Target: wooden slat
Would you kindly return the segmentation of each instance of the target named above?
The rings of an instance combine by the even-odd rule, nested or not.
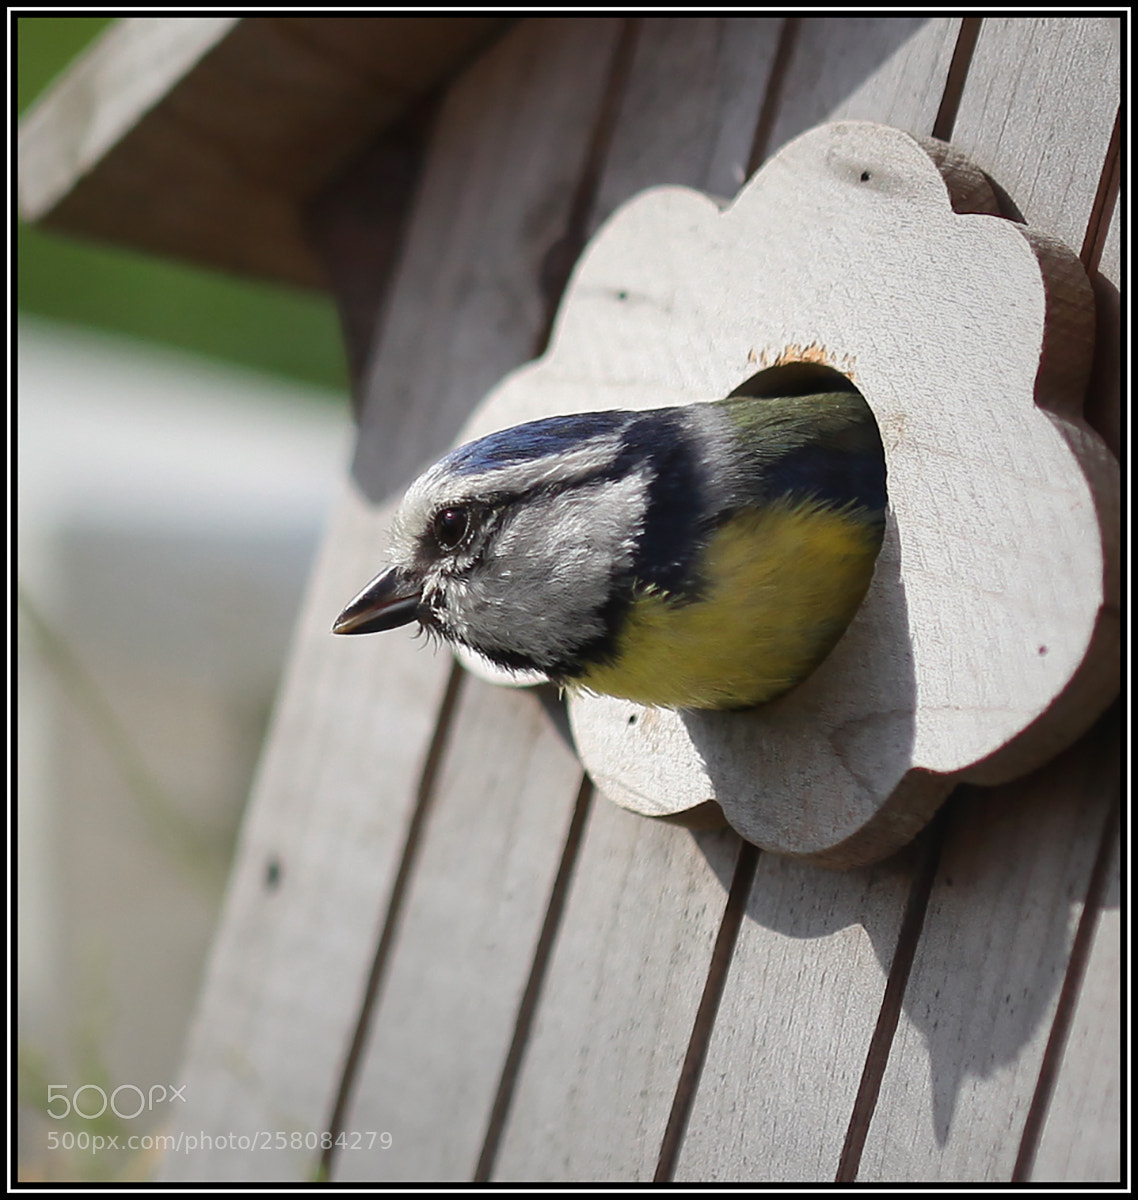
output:
[[[910,883],[913,853],[880,867],[839,874],[769,854],[761,857],[675,1177],[679,1181],[820,1181],[834,1178],[894,953]]]
[[[330,176],[506,26],[500,17],[372,17],[132,18],[113,26],[28,114],[19,138],[21,205],[25,217],[47,227],[243,273],[312,286],[323,286],[323,275],[303,236],[302,203]]]
[[[1123,1043],[1121,1008],[1122,949],[1120,878],[1120,832],[1113,820],[1107,833],[1112,844],[1102,907],[1097,911],[1092,943],[1064,1051],[1029,1177],[1035,1183],[1122,1183],[1122,1091],[1120,1047]]]
[[[638,36],[636,55],[621,105],[606,169],[590,219],[591,231],[641,187],[672,183],[696,187],[729,200],[745,181],[755,126],[783,26],[781,18],[645,19]]]
[[[533,697],[470,682],[450,728],[450,749],[408,890],[403,919],[383,978],[344,1130],[390,1131],[392,1148],[336,1154],[331,1173],[340,1180],[463,1180],[476,1169],[581,780],[580,768]],[[622,22],[608,19],[536,20],[516,27],[451,90],[439,118],[407,248],[446,280],[423,312],[415,303],[418,344],[409,354],[401,327],[418,275],[402,272],[368,387],[355,473],[379,493],[422,465],[425,452],[454,437],[460,417],[506,369],[534,353],[547,318],[541,266],[571,220],[575,191],[592,143]],[[427,382],[447,403],[404,403]],[[423,336],[441,348],[423,347]]]
[[[374,639],[331,639],[328,630],[333,616],[379,566],[390,513],[382,506],[413,467],[442,451],[483,389],[530,353],[544,319],[536,266],[563,229],[574,167],[567,131],[583,124],[565,119],[575,104],[594,111],[599,98],[580,79],[579,61],[618,28],[603,22],[537,22],[522,36],[522,53],[491,62],[473,87],[456,89],[421,186],[417,214],[410,227],[378,356],[369,376],[368,432],[357,456],[356,479],[376,508],[353,486],[323,550],[250,811],[240,859],[188,1054],[186,1131],[253,1133],[254,1128],[322,1133],[332,1113],[393,881],[450,667],[401,632]],[[167,1179],[306,1178],[321,1156],[309,1149],[261,1155],[224,1150],[166,1159]],[[579,93],[559,107],[530,103],[531,125],[511,120],[526,86],[539,87],[528,60],[543,41],[559,47]],[[513,153],[531,171],[528,190],[499,165]],[[263,881],[269,860],[282,863],[282,887],[269,895]],[[481,170],[473,170],[465,148],[481,138],[485,146]],[[587,132],[578,137],[577,162],[583,152]]]
[[[652,1179],[737,857],[738,839],[729,831],[697,834],[636,816],[598,796],[578,863],[573,889],[494,1174],[495,1181],[624,1182]]]
[[[364,402],[363,377],[371,362],[393,268],[403,249],[404,233],[425,150],[425,139],[417,127],[427,112],[383,134],[380,139],[329,180],[307,203],[306,230],[326,276],[338,311],[349,370],[354,410],[357,416]]]
[[[974,794],[959,805],[907,992],[903,1013],[864,1148],[859,1180],[1010,1180],[1036,1088],[1074,935],[1110,801],[1110,788],[1102,773],[1101,723],[1052,767],[1015,784]],[[1103,169],[1118,99],[1109,65],[1091,70],[1088,44],[1109,50],[1109,32],[1092,20],[1073,19],[985,23],[963,93],[953,140],[986,167],[1031,221],[1081,247]],[[1049,153],[1039,140],[1046,129],[1048,146],[1078,148],[1088,179],[1078,185],[1064,169],[1044,170]],[[1071,59],[1079,60],[1099,91],[1072,105],[1068,99]],[[998,58],[1003,72],[984,65]]]
[[[915,861],[910,854],[886,870],[835,875],[812,866],[760,860],[677,1168],[676,1179],[815,1181],[834,1178],[887,983]],[[958,23],[955,19],[894,23],[860,18],[854,21],[804,21],[788,71],[775,129],[795,133],[815,122],[819,98],[812,87],[820,61],[839,60],[851,24],[863,56],[877,65],[865,80],[858,100],[842,91],[833,97],[846,116],[877,120],[919,132],[929,133],[939,107]],[[878,24],[885,25],[889,38],[874,51],[871,34]],[[906,25],[900,48],[884,52]],[[915,75],[923,81],[918,89],[906,85]],[[925,73],[932,68],[939,82],[935,87]]]
[[[215,1138],[167,1155],[161,1174],[166,1182],[308,1179],[320,1158],[318,1146],[251,1147],[216,1139],[279,1132],[319,1133],[327,1128],[367,981],[378,929],[395,874],[449,671],[447,661],[404,634],[359,645],[329,636],[329,622],[374,564],[378,520],[354,488],[340,505],[317,566],[238,847],[234,870],[179,1080],[186,1085],[186,1104],[175,1112],[174,1135]]]
[[[1120,911],[1120,830],[1112,819],[1106,828],[1108,863],[1099,910],[1088,918],[1095,922],[1089,953],[1030,1173],[1030,1180],[1041,1183],[1107,1183],[1121,1181],[1122,1112],[1121,1055],[1117,1052],[1123,1038],[1120,1005],[1122,931]],[[1120,211],[1114,204],[1097,266],[1096,293],[1099,309],[1098,369],[1093,380],[1088,416],[1118,453],[1120,434],[1119,339]]]
[[[800,19],[767,150],[772,153],[795,136],[818,124],[839,119],[873,119],[919,134],[931,134],[959,30],[960,18],[898,17],[865,17],[825,17]]]
[[[398,937],[375,1012],[367,1053],[343,1127],[350,1140],[354,1131],[389,1132],[392,1146],[344,1150],[336,1155],[334,1177],[339,1182],[462,1182],[474,1174],[549,896],[572,817],[582,774],[573,754],[531,693],[495,687],[467,676]]]
[[[29,111],[21,124],[19,143],[19,191],[22,214],[29,221],[41,220],[81,179],[90,175],[100,161],[212,50],[233,31],[239,19],[230,17],[182,18],[152,18],[129,18],[108,28]]]
[[[899,1023],[861,1160],[859,1179],[877,1181],[1011,1179],[1109,803],[1103,792],[1102,745],[1091,747],[1085,738],[1058,762],[1023,781],[996,789],[970,789],[957,801]]]
[[[1120,81],[1120,17],[985,17],[971,62],[952,137],[1011,196],[1028,223],[1067,242],[1077,253],[1080,249],[1118,109]]]
[[[588,823],[559,935],[490,1178],[536,1180],[649,1179],[653,1176],[724,905],[738,842],[732,833],[696,838],[681,828],[650,823],[617,810],[598,795]],[[589,225],[594,228],[610,209],[641,188],[663,181],[683,183],[720,194],[732,195],[749,152],[766,76],[777,46],[779,23],[768,19],[696,19],[643,21]]]

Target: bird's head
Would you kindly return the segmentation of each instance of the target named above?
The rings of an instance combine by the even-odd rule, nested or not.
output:
[[[541,672],[553,678],[566,678],[590,651],[603,647],[612,626],[612,610],[632,569],[641,539],[654,473],[649,459],[630,448],[628,432],[639,416],[626,411],[547,418],[497,432],[454,450],[422,474],[409,488],[395,516],[388,566],[345,609],[333,626],[336,633],[369,633],[418,621],[425,631],[474,650],[502,668]]]

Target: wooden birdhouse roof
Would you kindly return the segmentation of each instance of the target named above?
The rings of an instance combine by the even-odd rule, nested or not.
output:
[[[19,142],[19,194],[23,217],[49,228],[244,274],[307,286],[324,286],[326,280],[303,235],[303,205],[342,167],[428,98],[511,22],[499,17],[361,17],[158,17],[123,20],[106,31],[37,102],[22,123]]]

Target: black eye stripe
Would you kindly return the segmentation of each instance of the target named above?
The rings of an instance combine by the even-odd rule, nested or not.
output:
[[[613,463],[607,463],[571,479],[557,480],[544,479],[529,488],[497,492],[448,504],[436,510],[430,518],[422,546],[430,557],[436,552],[451,553],[480,540],[491,544],[497,533],[498,520],[510,510],[541,496],[550,498],[597,483],[618,479],[620,474]]]

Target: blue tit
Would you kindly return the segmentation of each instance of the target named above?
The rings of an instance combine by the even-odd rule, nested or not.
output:
[[[346,607],[333,626],[336,633],[369,633],[418,621],[423,629],[511,671],[537,671],[560,685],[667,708],[723,709],[752,706],[776,698],[807,676],[833,648],[866,594],[883,538],[887,470],[876,423],[863,397],[853,388],[806,394],[751,396],[645,411],[605,411],[552,417],[501,430],[459,447],[426,470],[408,489],[395,516],[389,566]]]

